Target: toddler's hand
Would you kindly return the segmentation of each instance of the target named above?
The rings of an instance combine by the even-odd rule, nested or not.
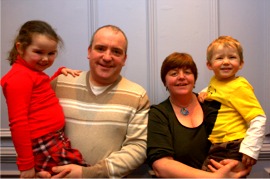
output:
[[[198,96],[198,100],[203,103],[205,99],[206,98],[208,93],[206,92],[200,92]]]
[[[242,161],[242,162],[246,167],[255,165],[257,161],[258,160],[256,160],[249,156],[245,154],[243,154]]]

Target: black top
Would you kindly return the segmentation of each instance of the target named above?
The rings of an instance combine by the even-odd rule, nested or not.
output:
[[[203,104],[200,103],[204,114],[204,119],[201,125],[195,128],[189,128],[181,124],[178,120],[175,114],[172,106],[168,97],[168,99],[157,105],[151,106],[149,113],[148,131],[147,148],[147,160],[151,168],[154,161],[167,156],[171,156],[176,160],[185,164],[192,167],[200,169],[208,153],[211,144],[208,140],[208,137],[212,130],[217,116],[218,107],[216,108],[210,107],[211,103],[215,106],[214,102],[206,102]]]

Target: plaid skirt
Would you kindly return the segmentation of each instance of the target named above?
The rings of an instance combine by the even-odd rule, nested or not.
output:
[[[77,164],[83,166],[88,166],[84,160],[83,159],[81,154],[78,150],[74,149],[71,148],[71,144],[69,140],[65,135],[63,131],[64,130],[59,130],[59,131],[51,133],[36,139],[32,140],[34,157],[35,159],[35,169],[36,171],[40,171],[44,170],[50,172],[51,174],[53,173],[51,169],[52,167],[61,165],[72,164]]]

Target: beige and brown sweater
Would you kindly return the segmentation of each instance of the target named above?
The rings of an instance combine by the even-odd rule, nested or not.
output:
[[[78,149],[82,153],[84,158],[91,167],[83,167],[83,177],[123,177],[127,175],[142,164],[146,158],[146,150],[147,128],[149,104],[149,100],[145,90],[139,85],[120,76],[118,80],[101,94],[96,96],[92,91],[89,82],[89,72],[82,72],[79,77],[66,76],[61,75],[52,82],[53,89],[55,90],[56,94],[59,99],[64,111],[66,121],[65,132],[70,139],[72,147]]]

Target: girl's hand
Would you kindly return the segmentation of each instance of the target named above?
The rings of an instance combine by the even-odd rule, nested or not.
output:
[[[31,169],[23,171],[20,172],[20,178],[35,178],[35,170],[36,169],[32,168]]]
[[[61,71],[61,73],[65,75],[66,77],[69,73],[70,74],[74,77],[79,76],[82,71],[80,70],[75,70],[67,68],[63,68]]]

